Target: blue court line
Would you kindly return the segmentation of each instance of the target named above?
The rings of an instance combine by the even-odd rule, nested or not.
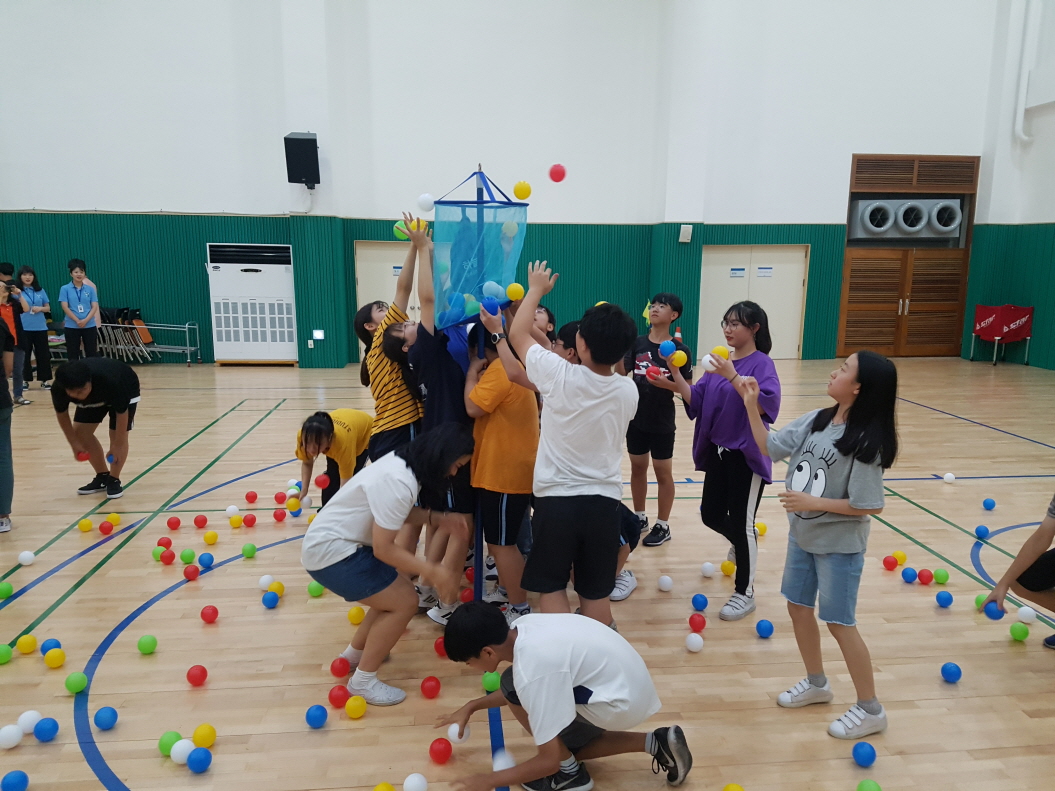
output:
[[[989,584],[995,587],[997,583],[987,572],[981,562],[980,553],[983,545],[997,536],[1006,532],[1024,527],[1034,527],[1039,526],[1040,522],[1034,522],[1030,523],[1022,523],[991,531],[987,537],[986,542],[979,540],[975,541],[971,550],[971,555],[972,563],[977,573]]]
[[[162,599],[190,582],[184,579],[157,594],[134,610],[112,629],[91,655],[83,671],[89,680],[84,692],[74,696],[74,723],[78,744],[88,765],[99,780],[108,791],[130,791],[129,787],[117,776],[103,757],[94,739],[89,716],[89,697],[94,675],[106,653],[115,641],[140,615]],[[199,578],[233,562],[244,559],[240,553],[201,571]],[[286,538],[258,548],[258,552],[303,538],[303,534]]]
[[[985,428],[1054,450],[1055,446],[1021,435],[974,420],[924,404],[899,397],[899,400],[948,416]]]
[[[492,751],[492,760],[496,752],[505,749],[503,728],[502,725],[501,708],[493,707],[488,710],[488,720]],[[495,791],[510,791],[508,786],[495,788]]]
[[[283,466],[297,460],[296,458],[278,463],[232,479],[202,491],[170,505],[166,510],[174,508],[186,503],[231,484],[270,470]]]

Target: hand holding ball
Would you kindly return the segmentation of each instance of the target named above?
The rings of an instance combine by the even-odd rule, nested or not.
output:
[[[665,340],[659,344],[659,354],[664,358],[670,357],[676,350],[676,344],[671,340]]]
[[[685,366],[688,361],[688,358],[685,352],[681,350],[677,350],[670,356],[669,360],[670,364],[677,368]]]

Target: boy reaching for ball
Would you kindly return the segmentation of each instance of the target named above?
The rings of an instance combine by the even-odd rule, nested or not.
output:
[[[507,705],[520,723],[532,735],[538,751],[535,756],[511,768],[467,777],[454,782],[462,791],[484,791],[519,784],[528,791],[589,791],[594,784],[582,760],[626,753],[645,753],[653,758],[653,772],[666,771],[668,785],[681,786],[692,766],[692,757],[680,726],[659,727],[649,732],[628,732],[660,710],[661,704],[644,660],[623,637],[598,622],[568,614],[530,614],[519,618],[511,629],[500,612],[483,602],[471,602],[453,614],[445,629],[444,644],[448,658],[483,672],[495,672],[501,662],[511,663],[502,673],[499,690],[469,702],[437,723],[437,728],[457,724],[460,737],[474,712]]]

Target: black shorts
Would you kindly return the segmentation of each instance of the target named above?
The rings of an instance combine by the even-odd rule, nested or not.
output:
[[[619,500],[598,495],[580,495],[563,497],[534,497],[533,546],[523,574],[522,588],[539,593],[551,593],[566,589],[573,569],[575,573],[574,589],[582,599],[597,600],[608,598],[614,586],[620,545],[620,520],[618,512]]]
[[[637,547],[641,533],[641,522],[633,511],[630,510],[624,503],[620,502],[619,507],[620,535],[620,546],[629,545],[631,552]]]
[[[650,455],[655,460],[667,460],[672,458],[675,441],[675,432],[665,433],[652,433],[643,431],[631,423],[628,427],[626,435],[627,450],[630,455]]]
[[[460,468],[454,477],[450,479],[445,490],[440,492],[422,489],[419,495],[418,506],[440,512],[449,512],[474,515],[476,511],[476,491],[471,485],[471,476],[470,465],[466,464]]]
[[[1055,549],[1050,549],[1043,554],[1017,578],[1017,582],[1024,588],[1033,592],[1047,591],[1055,588]]]
[[[102,406],[82,407],[78,406],[74,412],[73,422],[85,424],[100,424],[107,415],[109,415],[109,430],[113,431],[117,429],[117,413],[111,406]],[[130,404],[127,410],[128,420],[127,430],[133,430],[138,398]]]
[[[396,428],[384,430],[372,435],[369,440],[368,453],[370,461],[376,461],[390,452],[409,443],[416,436],[421,433],[420,420],[410,424]]]
[[[510,494],[495,492],[483,489],[476,489],[478,513],[481,522],[486,543],[499,546],[517,546],[521,525],[531,503],[532,494]]]
[[[587,720],[579,714],[576,714],[575,719],[558,734],[565,747],[574,754],[605,733],[605,730]],[[512,705],[521,706],[520,700],[515,689],[513,675],[513,669],[510,665],[502,672],[500,683],[500,690],[507,701]]]

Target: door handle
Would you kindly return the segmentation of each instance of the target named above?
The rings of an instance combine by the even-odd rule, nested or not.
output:
[[[905,315],[909,315],[910,299],[907,298],[905,301]]]
[[[898,315],[900,316],[902,315],[903,305],[904,300],[903,299],[899,299],[899,304]]]

